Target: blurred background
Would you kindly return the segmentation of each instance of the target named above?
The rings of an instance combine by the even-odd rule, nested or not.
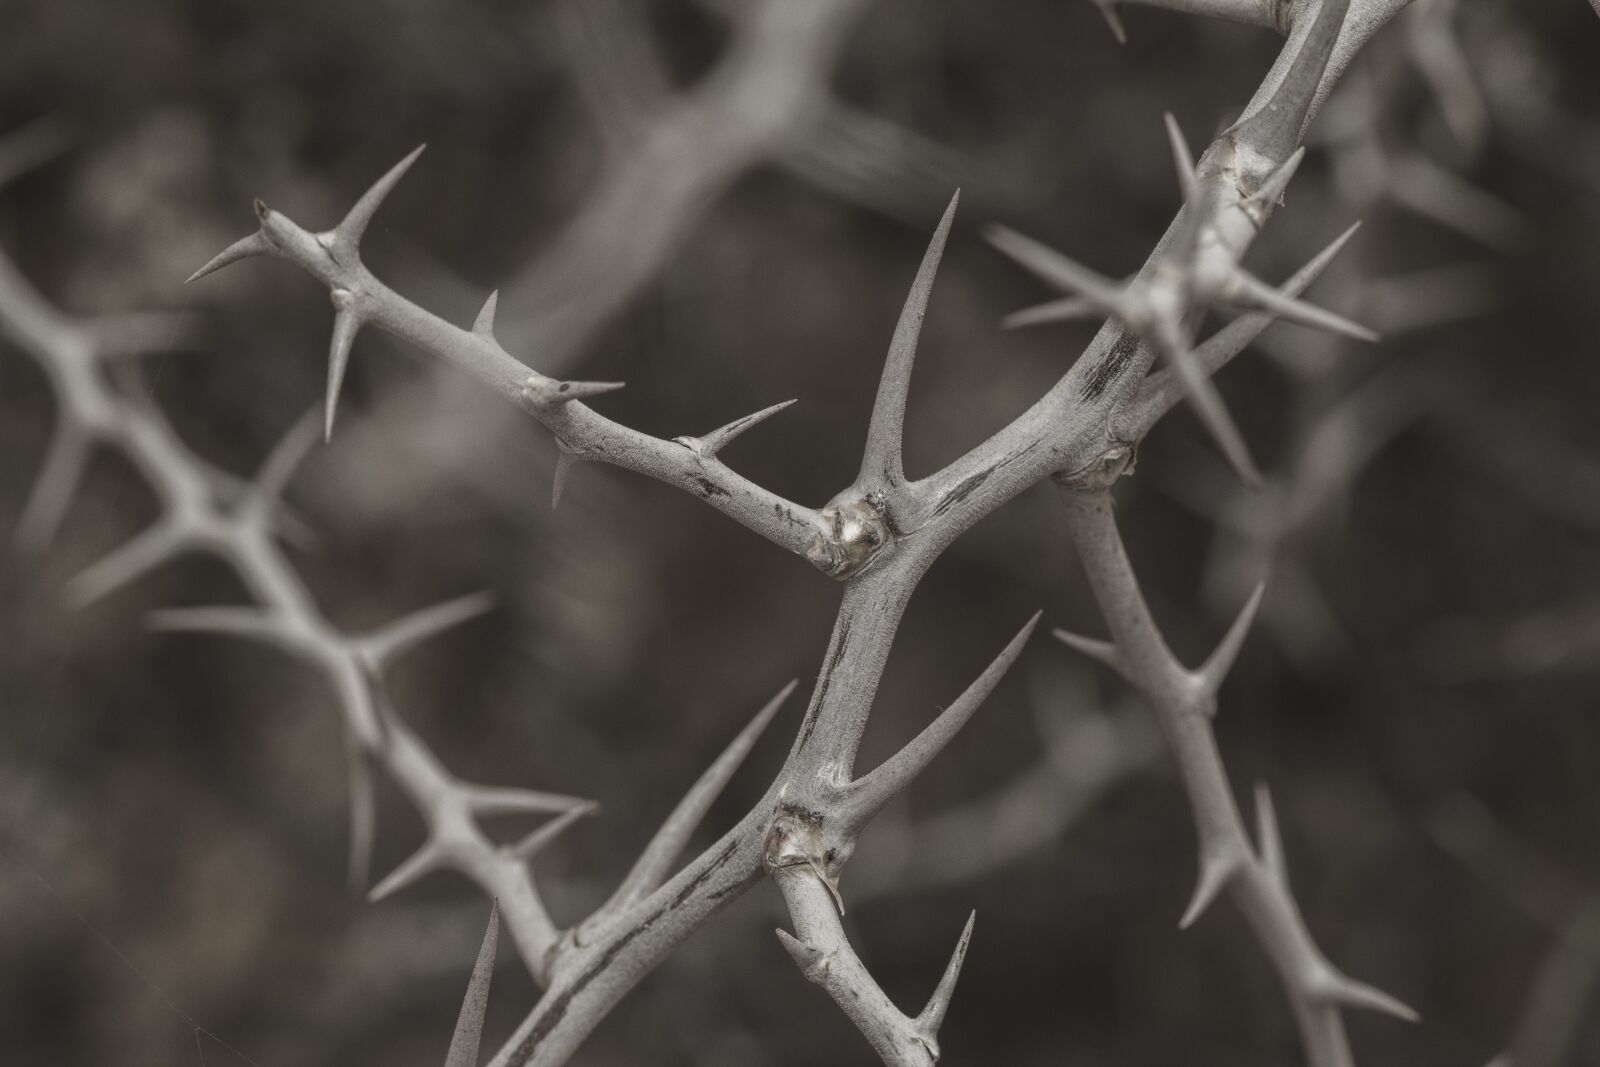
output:
[[[1180,203],[1160,117],[1170,109],[1197,145],[1235,118],[1281,45],[1274,33],[1129,6],[1120,47],[1090,0],[319,2],[8,0],[0,43],[0,129],[62,144],[0,191],[0,250],[51,304],[79,321],[130,311],[182,311],[146,355],[106,369],[127,404],[153,403],[188,449],[219,470],[245,476],[322,393],[330,315],[325,295],[290,266],[255,260],[185,289],[186,275],[253,225],[252,196],[322,227],[418,142],[430,146],[368,232],[366,262],[420,304],[463,324],[498,287],[502,342],[541,372],[629,383],[598,407],[662,437],[699,433],[791,396],[801,401],[724,453],[731,466],[792,499],[818,506],[853,477],[884,349],[926,239],[955,186],[963,202],[924,330],[908,424],[911,472],[945,464],[1023,410],[1073,363],[1093,324],[1001,330],[1003,315],[1053,296],[982,243],[977,227],[1003,221],[1115,277],[1137,269]],[[1332,960],[1420,1009],[1421,1025],[1350,1015],[1360,1063],[1479,1066],[1510,1049],[1519,1067],[1600,1063],[1600,326],[1600,22],[1580,0],[1420,0],[1364,51],[1316,123],[1309,159],[1251,257],[1258,275],[1282,279],[1358,217],[1366,225],[1311,295],[1386,335],[1367,347],[1277,326],[1218,380],[1270,481],[1255,495],[1237,486],[1187,410],[1166,419],[1118,491],[1123,532],[1157,614],[1180,656],[1202,658],[1263,573],[1269,600],[1222,699],[1219,739],[1242,800],[1258,780],[1272,787],[1306,921]],[[161,505],[124,456],[97,449],[58,526],[0,554],[0,1056],[21,1065],[441,1063],[488,908],[472,885],[444,874],[374,906],[345,886],[346,772],[336,701],[323,678],[271,647],[146,629],[150,609],[241,599],[228,568],[200,556],[158,568],[81,609],[62,594],[68,579],[155,519]],[[683,789],[782,682],[817,672],[839,593],[825,577],[676,491],[612,470],[579,465],[552,512],[549,435],[471,382],[369,330],[358,339],[333,444],[313,452],[287,494],[305,529],[288,553],[330,620],[356,630],[464,592],[491,590],[496,609],[410,655],[390,677],[399,714],[464,778],[595,797],[604,807],[540,859],[539,878],[558,919],[574,920],[602,901]],[[1147,713],[1121,684],[1041,635],[955,746],[872,828],[843,878],[852,940],[897,1003],[923,1003],[970,908],[977,933],[941,1042],[949,1063],[1267,1067],[1301,1060],[1275,976],[1231,906],[1176,931],[1195,874],[1191,819]],[[781,899],[762,883],[643,982],[572,1061],[583,1065],[868,1063],[870,1051],[777,944]],[[1036,607],[1049,625],[1102,634],[1051,488],[1039,486],[977,526],[943,557],[913,600],[882,685],[862,760],[882,758],[957,694]],[[48,364],[7,326],[0,348],[0,530],[19,523],[62,418]],[[711,813],[702,842],[737,820],[779,766],[804,702],[794,699]],[[494,1047],[532,1003],[534,984],[503,950],[485,1040]],[[381,787],[375,871],[385,872],[421,839],[415,812]],[[0,322],[27,314],[8,279]]]

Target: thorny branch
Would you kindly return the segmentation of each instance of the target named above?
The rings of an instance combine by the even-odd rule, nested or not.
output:
[[[585,404],[618,384],[563,381],[524,365],[496,340],[494,294],[469,330],[444,321],[387,287],[360,260],[360,238],[417,153],[392,168],[334,228],[316,233],[257,201],[259,228],[196,272],[196,278],[253,255],[287,259],[327,287],[335,310],[323,428],[330,434],[343,375],[359,329],[376,325],[479,379],[550,429],[567,461],[605,461],[680,487],[843,582],[842,602],[823,668],[787,760],[747,816],[673,876],[675,854],[777,704],[769,705],[691,791],[610,901],[574,927],[561,931],[541,906],[526,861],[589,805],[570,798],[469,786],[450,777],[389,709],[377,678],[386,658],[476,608],[460,603],[370,636],[333,632],[275,546],[276,501],[310,435],[297,432],[253,486],[232,486],[187,452],[151,410],[108,402],[95,348],[85,345],[10,271],[11,301],[32,312],[8,324],[59,378],[66,423],[128,452],[164,499],[164,519],[78,581],[80,595],[103,593],[184,549],[208,550],[232,563],[258,602],[255,608],[189,609],[157,619],[164,626],[263,637],[314,659],[337,681],[354,745],[357,782],[370,759],[397,780],[423,812],[428,841],[374,892],[390,892],[438,866],[458,868],[496,897],[528,965],[547,990],[492,1064],[561,1064],[622,996],[673,949],[766,872],[780,884],[797,931],[783,942],[808,975],[832,994],[887,1063],[931,1063],[972,924],[926,1009],[908,1018],[884,996],[843,935],[840,876],[863,826],[949,743],[1019,655],[1035,623],[1031,620],[968,690],[883,765],[857,775],[856,754],[899,620],[922,574],[960,533],[1025,489],[1052,475],[1064,486],[1076,537],[1116,643],[1073,642],[1119,667],[1156,704],[1191,794],[1201,838],[1202,878],[1190,919],[1225,885],[1238,900],[1284,978],[1311,1063],[1327,1067],[1351,1062],[1338,1008],[1353,1003],[1405,1012],[1394,1000],[1343,976],[1317,952],[1290,896],[1270,804],[1261,796],[1259,844],[1249,846],[1209,729],[1217,689],[1246,636],[1248,609],[1204,668],[1190,674],[1173,661],[1145,609],[1110,518],[1108,487],[1131,469],[1137,442],[1173,403],[1188,397],[1246,477],[1254,468],[1207,378],[1276,316],[1361,336],[1363,329],[1297,298],[1339,244],[1279,290],[1246,272],[1242,260],[1294,174],[1304,129],[1351,56],[1406,0],[1301,0],[1259,5],[1199,1],[1159,5],[1257,22],[1287,32],[1287,45],[1242,117],[1193,162],[1176,123],[1168,123],[1186,206],[1143,270],[1122,287],[1008,230],[995,236],[1002,249],[1109,321],[1064,377],[1023,415],[939,472],[914,480],[903,471],[901,435],[917,337],[956,205],[941,220],[895,330],[856,480],[819,510],[801,507],[733,472],[715,456],[721,445],[775,411],[769,408],[704,436],[662,440],[619,425]],[[555,813],[551,822],[514,847],[491,846],[476,818],[507,809]],[[481,1025],[482,982],[475,976],[450,1063],[472,1062]],[[1249,313],[1202,344],[1193,339],[1205,310],[1221,302]],[[776,19],[808,6],[770,4],[762,12]],[[66,467],[83,446],[69,438]]]

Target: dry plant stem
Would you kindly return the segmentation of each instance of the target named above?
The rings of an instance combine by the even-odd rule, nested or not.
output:
[[[549,956],[547,992],[493,1061],[494,1067],[562,1064],[618,1000],[675,947],[763,873],[804,866],[830,896],[862,826],[946,744],[1020,651],[1026,628],[967,692],[891,760],[859,778],[853,773],[856,752],[899,619],[919,579],[947,545],[982,517],[1053,472],[1089,477],[1125,462],[1132,443],[1112,435],[1113,416],[1135,398],[1156,354],[1152,348],[1110,322],[1057,385],[1015,421],[946,468],[918,481],[904,477],[899,442],[916,339],[950,216],[940,225],[895,332],[857,481],[818,512],[800,508],[734,474],[690,443],[652,438],[621,427],[567,396],[593,395],[599,388],[575,382],[571,392],[513,359],[494,339],[490,313],[468,332],[423,310],[379,282],[358,259],[358,235],[403,166],[384,179],[335,230],[316,235],[262,206],[261,228],[199,273],[250,255],[269,254],[289,259],[329,288],[341,321],[330,363],[337,372],[354,325],[375,324],[462,368],[536,416],[572,456],[612,462],[679,486],[845,582],[843,601],[820,677],[789,758],[765,796],[728,832],[668,881],[618,910],[598,912]],[[1285,50],[1242,120],[1216,140],[1203,156],[1194,177],[1206,215],[1190,228],[1236,264],[1275,206],[1277,186],[1269,184],[1291,158],[1318,102],[1356,47],[1403,4],[1400,0],[1327,0],[1314,18],[1295,17]],[[1316,1067],[1349,1062],[1332,997],[1347,991],[1331,969],[1300,974],[1296,1005]],[[871,1041],[904,1022],[861,974],[846,993],[876,1005],[856,1020]],[[1260,879],[1246,878],[1236,892],[1285,931],[1301,930],[1297,914]],[[1244,840],[1230,798],[1210,816]],[[1207,727],[1191,743],[1217,764]],[[1145,270],[1152,272],[1173,230]]]
[[[1170,745],[1191,804],[1199,842],[1200,872],[1196,892],[1181,923],[1186,927],[1225,889],[1244,915],[1280,976],[1300,1030],[1303,1046],[1312,1067],[1351,1067],[1353,1060],[1340,1013],[1341,1006],[1363,1006],[1414,1019],[1414,1013],[1381,992],[1345,977],[1328,962],[1311,938],[1290,891],[1270,802],[1264,791],[1258,794],[1259,842],[1251,847],[1210,725],[1221,675],[1187,670],[1169,650],[1145,602],[1117,531],[1109,489],[1062,489],[1073,540],[1114,640],[1103,649],[1108,660],[1152,705]]]

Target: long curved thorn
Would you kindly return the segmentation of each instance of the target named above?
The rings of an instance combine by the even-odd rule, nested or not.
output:
[[[615,912],[650,893],[665,880],[689,839],[782,705],[796,688],[799,680],[792,680],[763,706],[686,793],[658,830],[601,912]]]
[[[1240,870],[1243,862],[1239,857],[1227,852],[1213,855],[1203,855],[1196,885],[1190,900],[1179,922],[1179,929],[1188,929],[1216,899],[1225,887]]]
[[[495,340],[494,329],[498,298],[498,289],[490,293],[475,320],[471,331],[477,336],[491,340]]]
[[[993,224],[985,229],[985,238],[1000,251],[1013,259],[1026,269],[1068,293],[1080,295],[1096,303],[1101,311],[1117,314],[1123,303],[1123,288],[1107,277],[1103,276],[1050,248],[1007,227]]]
[[[839,821],[849,831],[861,828],[895,795],[905,788],[959,732],[1016,661],[1034,630],[1042,613],[1036,612],[990,664],[961,695],[903,747],[876,768],[846,787],[844,799],[840,806]]]
[[[274,254],[275,248],[263,232],[258,230],[230,245],[197,270],[186,279],[185,284],[189,284],[241,260],[257,256]]]
[[[444,1067],[476,1067],[497,950],[498,932],[498,899],[493,904],[487,928],[464,997],[445,1062]]]
[[[418,610],[384,625],[358,640],[359,646],[369,662],[381,668],[420,643],[486,612],[494,606],[495,598],[491,592],[479,591]]]
[[[960,193],[958,189],[952,197],[931,238],[898,319],[890,344],[873,409],[857,485],[878,487],[897,486],[904,483],[903,456],[903,434],[905,413],[918,340],[937,272],[959,202]]]
[[[347,303],[336,313],[329,352],[327,384],[324,408],[324,439],[330,441],[341,389],[354,340],[362,325],[362,321],[346,293],[344,299]],[[340,298],[337,294],[346,292],[342,290],[335,290],[336,307]]]
[[[509,854],[525,862],[533,859],[574,823],[583,818],[596,814],[601,808],[597,802],[587,801],[556,816],[506,849]]]
[[[358,252],[360,241],[377,210],[425,148],[424,144],[419,146],[391,168],[366,191],[332,232],[332,244],[336,254],[352,255]]]
[[[58,412],[58,420],[46,456],[13,535],[16,543],[25,550],[31,552],[43,549],[59,530],[84,475],[93,438],[64,406]]]
[[[1266,584],[1264,580],[1257,584],[1237,616],[1215,649],[1196,674],[1203,692],[1209,698],[1215,697],[1241,651],[1260,606],[1266,589]]]
[[[1241,269],[1236,269],[1229,283],[1229,298],[1234,301],[1266,311],[1286,321],[1308,327],[1327,331],[1361,341],[1374,342],[1380,339],[1377,333],[1343,316],[1287,295],[1258,278]]]
[[[946,968],[935,990],[914,1024],[919,1035],[929,1047],[929,1051],[937,1058],[938,1054],[936,1035],[946,1016],[970,944],[975,922],[976,912],[972,911],[969,916]]]
[[[76,607],[83,607],[133,581],[178,555],[187,547],[187,538],[179,528],[167,522],[158,522],[135,536],[88,567],[67,583],[67,596]]]
[[[745,432],[797,402],[792,398],[733,421],[701,437],[696,438],[686,437],[675,439],[706,458],[714,456],[730,442]]]

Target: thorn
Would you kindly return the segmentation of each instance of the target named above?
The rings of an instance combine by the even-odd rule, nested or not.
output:
[[[444,1067],[476,1067],[497,950],[498,932],[498,899],[493,904],[487,928],[464,997]]]
[[[0,138],[0,188],[23,174],[52,160],[65,153],[78,138],[69,123],[57,114],[34,119]]]
[[[622,382],[583,382],[561,381],[540,376],[530,376],[524,384],[522,394],[524,401],[534,407],[549,407],[586,399],[621,389],[626,385]]]
[[[477,336],[490,340],[495,340],[494,331],[494,325],[497,308],[498,289],[490,293],[479,313],[472,328],[472,332]]]
[[[1107,23],[1114,37],[1119,45],[1127,45],[1127,34],[1117,9],[1117,0],[1092,0]]]
[[[601,807],[597,802],[586,801],[554,817],[507,849],[510,854],[525,862],[530,861],[548,846],[571,825],[580,819],[597,813]]]
[[[479,591],[418,610],[391,622],[358,639],[356,643],[367,662],[375,668],[381,668],[420,643],[487,612],[495,605],[493,593]]]
[[[187,278],[184,284],[189,284],[241,260],[257,256],[274,254],[275,248],[263,232],[258,231],[233,243]]]
[[[1189,903],[1179,923],[1180,930],[1189,928],[1214,901],[1239,869],[1239,860],[1229,853],[1213,857],[1203,858],[1196,887]]]
[[[780,942],[800,969],[804,977],[809,981],[819,985],[825,982],[834,957],[834,953],[824,953],[819,949],[795,937],[782,929],[776,929],[776,933]]]
[[[349,784],[349,850],[347,866],[347,878],[351,893],[360,894],[368,884],[375,836],[375,800],[371,767],[361,746],[354,744],[348,746]]]
[[[1306,148],[1302,145],[1264,181],[1250,199],[1252,203],[1266,209],[1275,207],[1282,202],[1282,198],[1287,187],[1305,158]]]
[[[31,491],[14,533],[15,542],[26,551],[35,552],[44,549],[60,528],[85,471],[89,457],[93,437],[66,407],[58,407],[57,423],[43,466]]]
[[[317,443],[317,412],[313,409],[305,412],[277,442],[262,463],[249,490],[250,506],[263,513],[272,510],[280,501],[285,490],[312,447]]]
[[[848,785],[836,818],[846,835],[859,830],[895,795],[905,788],[916,777],[965,725],[1019,657],[1043,612],[1036,612],[981,674],[962,692],[960,696],[902,748],[876,768]]]
[[[1257,783],[1255,792],[1258,830],[1258,851],[1260,861],[1281,890],[1287,890],[1288,882],[1286,864],[1278,822],[1269,790],[1265,783]]]
[[[931,238],[898,319],[890,344],[873,409],[857,485],[881,488],[903,484],[903,427],[917,344],[938,269],[959,202],[960,193],[958,189],[952,197]]]
[[[340,259],[353,258],[358,254],[359,244],[371,220],[380,206],[425,148],[426,144],[420,145],[382,176],[365,192],[331,233],[331,249]]]
[[[690,788],[656,832],[615,892],[598,912],[613,914],[651,892],[667,879],[672,866],[716,800],[743,762],[779,709],[796,688],[799,680],[792,680],[764,705]]]
[[[188,539],[175,524],[163,521],[151,526],[88,567],[67,584],[67,596],[76,607],[84,607],[143,575],[187,549]]]
[[[1078,652],[1105,665],[1120,675],[1124,675],[1124,668],[1120,654],[1114,642],[1091,638],[1073,633],[1064,629],[1057,628],[1052,631],[1052,637]]]
[[[1417,1023],[1421,1016],[1411,1007],[1388,993],[1344,975],[1330,965],[1325,964],[1318,976],[1309,983],[1308,993],[1315,998],[1334,1004],[1371,1010],[1391,1015],[1404,1021]]]
[[[333,289],[332,298],[337,310],[329,352],[327,388],[324,410],[324,441],[330,441],[339,397],[354,340],[363,322],[355,309],[353,295],[346,289]]]
[[[1169,360],[1185,390],[1188,398],[1202,424],[1211,436],[1230,466],[1245,485],[1252,490],[1258,490],[1265,483],[1244,439],[1214,383],[1203,373],[1190,351],[1169,350]]]
[[[437,842],[431,839],[420,848],[368,892],[368,901],[374,903],[378,902],[438,869],[443,865],[443,854]]]
[[[936,988],[923,1010],[917,1017],[914,1024],[920,1038],[928,1049],[931,1056],[936,1060],[940,1054],[935,1037],[944,1020],[958,980],[969,946],[974,927],[976,914],[974,910],[969,916],[954,951]]]
[[[1225,290],[1225,296],[1232,301],[1264,310],[1286,321],[1368,342],[1376,342],[1380,337],[1375,332],[1340,315],[1287,295],[1241,269],[1236,269]]]
[[[558,508],[569,476],[573,467],[580,461],[576,455],[564,448],[560,448],[558,452],[552,478],[551,495],[551,507],[553,511]]]
[[[1180,187],[1186,204],[1197,205],[1201,198],[1200,184],[1197,176],[1195,159],[1177,121],[1171,112],[1165,112],[1164,118],[1169,144],[1177,171]]]
[[[148,612],[144,617],[144,625],[152,631],[174,633],[192,633],[234,637],[260,641],[282,647],[293,645],[279,617],[256,606],[219,606],[160,609]]]
[[[769,406],[752,414],[733,421],[702,437],[680,437],[673,439],[704,458],[711,458],[735,438],[793,404],[797,401],[792,399]]]
[[[479,786],[464,784],[461,788],[473,813],[482,816],[514,814],[559,814],[579,807],[594,806],[596,802],[566,795],[541,792],[516,788]]]
[[[1124,289],[1111,280],[1044,245],[1006,227],[997,225],[985,228],[985,236],[999,251],[1015,260],[1026,269],[1067,292],[1080,295],[1095,303],[1101,311],[1117,315],[1124,304]]]
[[[1055,322],[1070,321],[1093,317],[1101,310],[1097,302],[1085,296],[1071,296],[1046,302],[1008,314],[1001,320],[1001,327],[1008,330]]]
[[[1258,583],[1215,650],[1196,674],[1202,692],[1208,699],[1214,699],[1240,652],[1263,599],[1266,584],[1264,580]]]

